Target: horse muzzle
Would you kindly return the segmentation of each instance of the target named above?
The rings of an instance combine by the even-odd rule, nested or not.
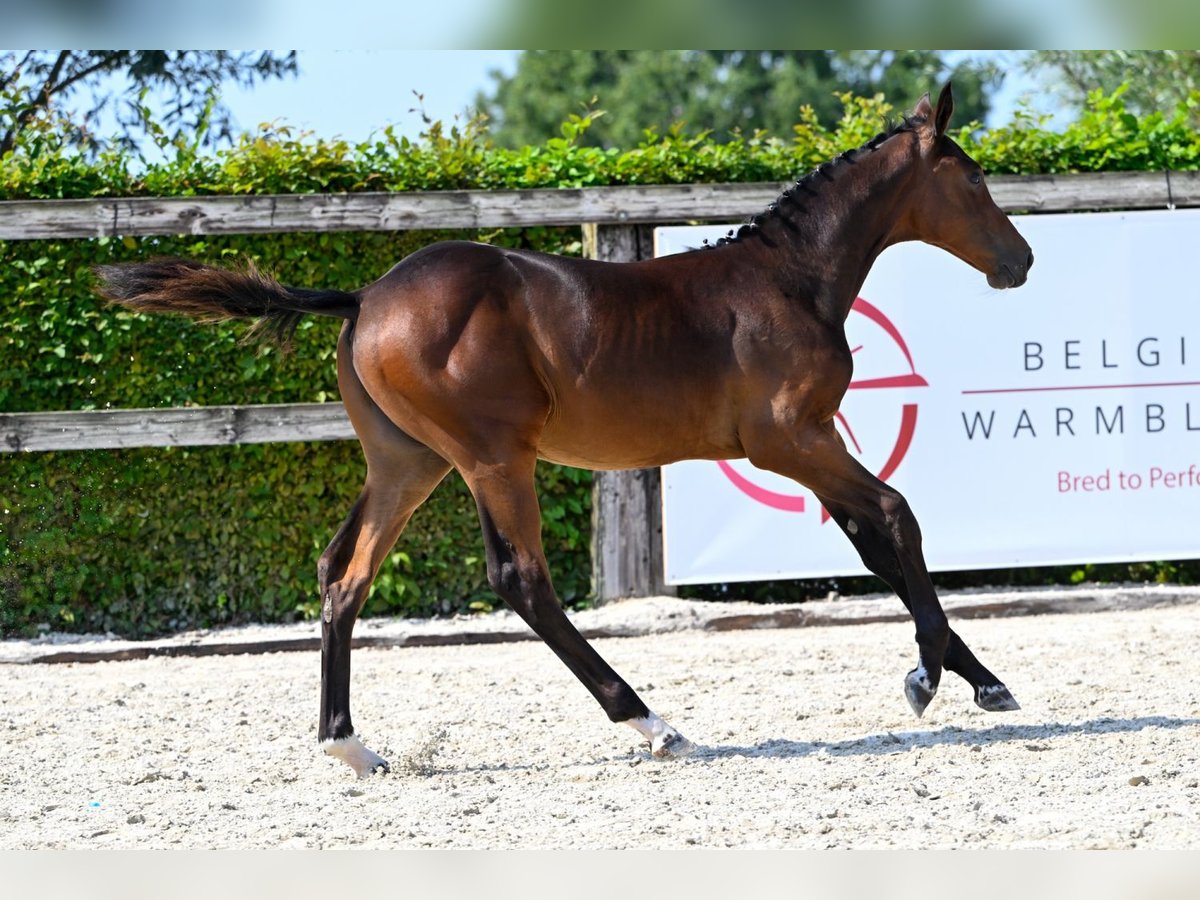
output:
[[[998,269],[987,276],[988,285],[995,289],[1005,289],[1019,287],[1027,281],[1029,269],[1033,266],[1033,253],[1029,250],[1023,262],[1011,262],[1002,263]]]

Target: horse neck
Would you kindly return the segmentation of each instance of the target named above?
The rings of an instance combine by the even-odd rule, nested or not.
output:
[[[828,177],[816,176],[811,193],[805,192],[799,210],[790,212],[794,230],[777,218],[762,226],[762,236],[780,276],[784,290],[811,299],[819,316],[829,322],[844,322],[873,262],[884,249],[901,238],[899,230],[907,210],[917,149],[914,135],[903,133],[886,140],[875,149],[861,151],[848,160],[838,160],[830,166]]]

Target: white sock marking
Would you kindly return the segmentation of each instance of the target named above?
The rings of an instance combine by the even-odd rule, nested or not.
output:
[[[923,664],[919,662],[918,666],[914,674],[917,682],[919,684],[928,691],[932,691],[932,686],[929,678],[928,673]]]
[[[380,766],[387,768],[386,760],[366,747],[355,734],[345,738],[335,739],[328,739],[320,743],[325,753],[334,757],[350,766],[355,772],[359,778],[372,774],[375,769]]]
[[[635,729],[650,742],[652,755],[656,757],[681,756],[689,754],[695,750],[695,746],[656,714],[650,712],[648,717],[626,720],[626,724]]]

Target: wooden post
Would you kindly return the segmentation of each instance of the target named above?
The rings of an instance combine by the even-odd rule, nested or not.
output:
[[[597,471],[593,482],[592,537],[592,591],[598,605],[620,598],[653,596],[676,593],[664,583],[661,505],[661,471],[656,468],[624,471]],[[620,262],[648,258],[653,254],[651,226],[584,224],[584,255],[594,259]]]

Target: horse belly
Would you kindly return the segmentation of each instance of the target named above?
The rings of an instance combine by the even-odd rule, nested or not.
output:
[[[538,451],[543,459],[562,464],[591,469],[620,469],[654,467],[685,459],[724,459],[745,456],[734,427],[735,418],[718,394],[690,391],[686,398],[670,392],[638,391],[616,393],[601,399],[575,398],[576,403],[560,397],[542,433]]]

